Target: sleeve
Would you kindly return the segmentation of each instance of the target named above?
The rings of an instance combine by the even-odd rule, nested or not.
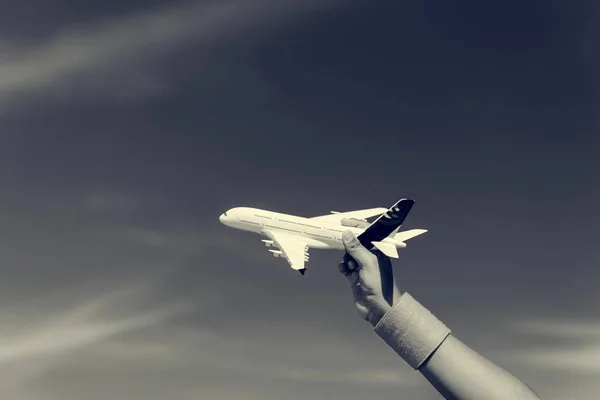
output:
[[[433,352],[438,348],[451,332],[448,328],[431,313],[407,293],[404,293],[393,307],[384,315],[375,328],[376,334],[414,369],[418,369]]]
[[[446,326],[408,294],[404,293],[396,304],[384,315],[375,328],[376,334],[413,368],[420,371],[423,375],[446,399],[457,400],[477,399],[482,400],[539,400],[538,396],[526,385],[515,377],[479,354],[454,337]]]

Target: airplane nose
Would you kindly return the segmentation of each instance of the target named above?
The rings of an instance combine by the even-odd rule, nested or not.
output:
[[[223,214],[222,213],[219,217],[219,221],[222,223],[224,223],[224,218],[225,218]]]

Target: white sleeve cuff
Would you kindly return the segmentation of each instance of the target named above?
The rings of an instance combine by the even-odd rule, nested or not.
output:
[[[396,304],[384,315],[375,328],[375,333],[414,369],[418,369],[427,359],[442,343],[451,332],[442,322],[407,293],[404,293]]]

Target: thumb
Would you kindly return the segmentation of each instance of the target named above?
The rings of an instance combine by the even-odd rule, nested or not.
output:
[[[345,231],[342,236],[343,243],[346,250],[349,255],[353,258],[363,267],[369,264],[371,260],[373,255],[370,251],[365,248],[351,231]]]

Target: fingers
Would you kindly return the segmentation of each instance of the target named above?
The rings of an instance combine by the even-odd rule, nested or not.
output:
[[[374,251],[374,252],[377,257],[378,261],[381,283],[382,294],[386,302],[392,307],[400,296],[400,292],[395,282],[393,269],[390,258],[383,254],[380,250]]]
[[[338,268],[340,272],[343,275],[347,277],[351,272],[351,270],[350,270],[345,262],[341,262],[338,266]]]
[[[347,278],[353,290],[356,288],[359,281],[359,274],[357,273],[358,265],[355,260],[350,260],[341,262],[338,266],[339,271]]]
[[[345,253],[343,258],[343,262],[345,263],[347,268],[351,271],[358,270],[360,266],[355,259],[354,259],[347,253]]]
[[[339,271],[344,275],[346,276],[356,270],[358,270],[359,266],[357,262],[347,254],[345,254],[343,259],[342,261],[338,266]]]
[[[370,265],[374,261],[375,257],[372,253],[363,246],[361,244],[354,234],[350,231],[345,231],[342,236],[343,242],[345,248],[347,253],[363,267]]]
[[[367,228],[370,224],[369,222],[360,220],[353,218],[343,218],[341,221],[341,225],[344,226],[354,227],[361,228]]]

